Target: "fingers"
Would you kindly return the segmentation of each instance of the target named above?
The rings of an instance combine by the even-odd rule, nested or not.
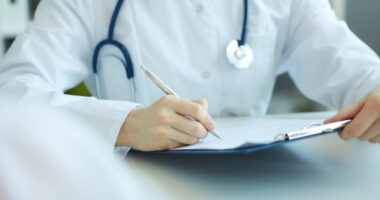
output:
[[[173,120],[172,128],[173,128],[185,133],[198,138],[204,138],[207,136],[208,132],[201,123],[197,122],[198,121],[191,120],[181,115],[176,115],[178,116],[174,119]]]
[[[215,123],[214,121],[204,108],[204,107],[208,107],[205,102],[203,102],[203,105],[194,102],[169,95],[168,95],[165,100],[168,105],[172,106],[173,110],[179,114],[183,115],[187,115],[192,117],[196,120],[203,124],[208,130],[212,130],[215,129]],[[203,100],[198,100],[200,101],[205,101]]]
[[[169,139],[167,141],[167,145],[165,149],[169,149],[169,150],[178,148],[186,145],[183,144]]]
[[[153,146],[154,146],[153,149],[147,149],[150,150],[164,150],[173,149],[187,145],[195,144],[199,142],[199,138],[184,133],[180,131],[170,127],[166,127],[159,130],[155,133],[156,137],[156,139]]]
[[[325,121],[325,123],[329,123],[342,120],[349,119],[354,119],[344,128],[343,132],[340,132],[339,135],[341,138],[347,141],[357,137],[361,140],[367,140],[373,143],[380,143],[380,98],[379,93],[374,93],[366,96],[356,103],[340,111],[333,117]]]
[[[370,126],[359,138],[361,140],[370,140],[370,139],[375,137],[376,136],[380,133],[380,121],[379,119],[375,121],[375,123]]]
[[[171,129],[171,130],[167,132],[166,137],[169,139],[178,143],[189,145],[198,143],[199,142],[199,138],[187,134],[175,129]]]
[[[157,141],[155,145],[155,147],[148,149],[140,149],[138,150],[149,151],[155,151],[168,150],[178,148],[184,146],[184,144],[178,142],[167,138],[166,137],[159,140]]]
[[[199,142],[199,138],[186,134],[180,131],[170,127],[166,127],[160,129],[156,131],[155,136],[156,136],[156,140],[154,144],[154,149],[152,150],[163,150],[174,149],[182,146],[187,145],[195,144]]]
[[[204,110],[208,111],[208,102],[204,99],[200,99],[196,100],[190,100],[193,102],[201,105]]]
[[[380,133],[379,131],[378,135],[370,139],[369,142],[374,143],[372,144],[379,143],[380,143]]]
[[[363,107],[365,102],[365,98],[362,99],[356,103],[341,110],[334,116],[332,118],[328,119],[324,122],[325,124],[334,122],[344,120],[351,119],[355,117],[362,109]]]
[[[129,113],[120,130],[116,143],[116,145],[126,145],[139,150],[146,151],[174,149],[178,147],[197,143],[200,138],[206,137],[207,131],[204,126],[208,124],[208,128],[214,129],[215,124],[207,112],[208,106],[207,101],[201,99],[192,101],[183,99],[170,95],[163,97],[159,100],[150,106],[133,110]],[[196,121],[186,118],[185,115],[188,115],[196,119]]]
[[[338,132],[339,137],[343,139],[344,139],[343,136],[343,132]]]
[[[378,116],[377,111],[379,109],[375,109],[376,105],[373,104],[377,102],[376,101],[368,100],[364,105],[357,115],[354,118],[344,129],[342,135],[341,135],[343,139],[347,141],[350,140],[355,137],[361,137],[367,129],[368,130],[370,126],[371,127],[373,123],[377,120]]]

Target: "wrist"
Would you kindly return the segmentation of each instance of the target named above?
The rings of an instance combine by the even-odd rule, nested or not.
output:
[[[132,147],[133,142],[132,141],[131,132],[130,130],[131,122],[135,113],[137,109],[134,109],[130,111],[123,123],[120,129],[115,145],[116,147],[121,146],[125,146]]]

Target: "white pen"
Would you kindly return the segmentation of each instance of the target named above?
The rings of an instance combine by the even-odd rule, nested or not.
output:
[[[171,89],[153,73],[149,71],[146,67],[142,65],[141,68],[145,73],[166,95],[173,95],[179,97],[175,92]],[[222,138],[213,130],[208,130],[208,132],[209,132],[219,139],[222,140]],[[187,117],[189,118],[193,120],[195,120],[192,117],[188,116]]]

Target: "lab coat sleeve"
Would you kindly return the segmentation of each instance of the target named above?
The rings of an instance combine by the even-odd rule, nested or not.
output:
[[[71,111],[72,113],[85,119],[104,134],[104,139],[108,141],[111,149],[113,148],[121,126],[129,112],[138,105],[130,102],[99,100],[92,97],[82,97],[66,95],[62,92],[73,87],[90,75],[91,71],[91,58],[95,43],[93,35],[94,19],[93,6],[93,2],[89,0],[78,1],[66,0],[45,0],[40,3],[34,21],[30,24],[25,33],[21,34],[15,41],[11,48],[3,59],[0,65],[0,93],[1,97],[22,104],[36,104],[56,107]]]
[[[287,36],[287,41],[284,49],[281,67],[285,67],[299,89],[308,97],[332,108],[339,109],[354,103],[364,96],[380,84],[380,62],[378,56],[371,49],[352,33],[344,22],[337,19],[327,0],[294,0],[291,10]]]
[[[102,138],[102,134],[93,134],[100,131],[89,121],[67,110],[43,106],[22,106],[7,102],[6,106],[0,103],[0,164],[0,199],[20,200],[24,199],[33,200],[52,199],[56,200],[79,199],[103,200],[108,199],[150,199],[152,192],[146,192],[147,183],[140,182],[142,174],[130,167],[113,156],[112,151],[106,141]],[[18,126],[20,120],[24,122],[22,126]]]

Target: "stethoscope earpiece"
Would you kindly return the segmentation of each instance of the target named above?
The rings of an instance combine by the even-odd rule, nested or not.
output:
[[[252,62],[254,57],[252,48],[247,44],[239,45],[239,42],[236,40],[232,40],[228,45],[226,49],[226,55],[230,63],[236,67],[238,69],[248,69]]]

